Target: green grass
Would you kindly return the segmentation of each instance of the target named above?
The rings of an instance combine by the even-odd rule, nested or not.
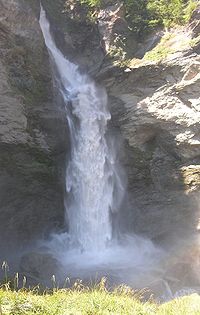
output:
[[[164,35],[159,44],[153,49],[145,54],[144,59],[148,61],[160,61],[166,58],[169,54],[173,52],[173,49],[170,44],[170,40],[176,35],[173,34],[168,34]]]
[[[186,23],[188,23],[190,20],[194,11],[195,10],[196,10],[198,6],[198,2],[193,0],[189,0],[188,4],[185,9],[184,14],[184,18]]]
[[[190,43],[191,47],[193,47],[197,46],[200,42],[200,35],[196,37],[192,39],[191,39]]]
[[[35,314],[40,315],[154,315],[200,315],[200,297],[196,294],[171,301],[171,302],[160,305],[153,302],[141,302],[138,296],[132,291],[126,287],[122,287],[110,292],[100,285],[92,289],[91,289],[78,285],[76,288],[55,290],[53,292],[40,294],[37,290],[30,291],[26,290],[12,291],[9,289],[4,288],[0,289],[0,314],[7,315],[31,315]]]
[[[188,32],[187,33],[183,27],[177,27],[170,31],[171,32],[166,32],[163,36],[159,43],[151,50],[146,53],[144,57],[144,61],[154,61],[159,62],[164,60],[175,53],[190,49],[190,47],[196,45],[194,44],[199,42],[199,38],[193,39],[192,41],[191,37]]]

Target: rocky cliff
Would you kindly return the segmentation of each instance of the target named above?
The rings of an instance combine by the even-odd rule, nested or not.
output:
[[[193,49],[190,45],[193,34],[191,30],[181,29],[175,36],[173,33],[173,42],[179,43],[183,36],[188,43],[178,52],[174,51],[161,60],[155,61],[147,61],[145,57],[141,60],[134,60],[134,65],[123,69],[114,69],[113,73],[100,75],[100,80],[106,85],[109,92],[113,125],[121,131],[122,136],[125,141],[124,156],[122,160],[128,173],[129,198],[133,212],[128,211],[127,215],[133,230],[156,239],[174,238],[175,234],[182,233],[182,237],[188,237],[188,233],[195,230],[198,224],[199,209],[200,167],[199,163],[200,147],[200,131],[199,121],[200,117],[199,106],[199,93],[200,83],[199,78],[200,61],[197,46]],[[173,43],[168,43],[171,48]]]
[[[138,43],[130,31],[123,15],[123,7],[120,2],[108,4],[99,14],[96,23],[88,23],[81,7],[72,6],[62,13],[64,1],[43,0],[43,4],[51,21],[52,31],[56,36],[57,44],[70,59],[80,64],[82,70],[86,70],[101,84],[107,88],[112,119],[110,126],[111,131],[122,140],[119,157],[128,179],[126,196],[118,217],[121,230],[128,230],[149,237],[157,242],[167,243],[172,240],[197,235],[199,211],[200,165],[200,116],[199,101],[200,81],[199,71],[200,67],[199,48],[199,12],[195,12],[189,25],[166,33],[159,32],[150,36],[142,43]],[[68,146],[68,133],[62,104],[54,90],[47,53],[38,23],[39,3],[35,1],[12,0],[12,1],[0,0],[1,17],[0,22],[0,52],[1,56],[0,67],[0,109],[1,113],[0,136],[1,155],[0,160],[0,220],[2,224],[0,234],[5,248],[11,243],[25,246],[36,239],[43,238],[51,231],[62,228],[64,209],[63,205],[64,195],[63,177]],[[127,38],[126,46],[120,46],[118,39],[122,35]],[[75,13],[80,15],[81,19],[74,18]]]
[[[63,168],[67,146],[66,127],[62,106],[54,103],[53,87],[48,56],[35,12],[27,1],[8,1],[0,0],[0,7],[0,92],[0,151],[0,185],[1,189],[0,200],[0,217],[1,227],[0,231],[1,249],[10,251],[12,246],[19,249],[39,237],[44,237],[52,229],[57,229],[62,224],[63,212],[63,186],[61,172]]]

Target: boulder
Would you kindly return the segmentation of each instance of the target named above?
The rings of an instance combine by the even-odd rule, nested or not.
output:
[[[30,252],[22,256],[20,263],[20,273],[27,278],[28,282],[29,283],[42,284],[46,283],[50,284],[54,275],[57,280],[56,274],[57,275],[58,275],[61,267],[59,262],[50,254],[49,253],[35,252]]]
[[[166,260],[165,267],[166,272],[163,277],[169,284],[173,293],[174,294],[179,291],[183,288],[187,288],[193,290],[197,290],[200,286],[200,251],[198,246],[197,246],[194,241],[194,245],[188,245],[181,248],[183,249],[178,248],[172,253],[171,257]]]
[[[169,285],[167,281],[162,279],[159,279],[152,282],[148,285],[148,288],[147,297],[151,298],[153,297],[157,300],[162,302],[165,301],[169,300],[173,298],[173,295]]]

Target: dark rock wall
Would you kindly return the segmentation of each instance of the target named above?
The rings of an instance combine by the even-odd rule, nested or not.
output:
[[[62,225],[64,213],[64,208],[63,204],[64,194],[63,174],[66,151],[68,146],[66,122],[64,111],[61,104],[55,102],[50,66],[48,56],[38,22],[38,16],[39,2],[32,8],[28,2],[18,0],[12,1],[0,0],[0,96],[0,153],[0,217],[1,227],[0,232],[1,248],[9,248],[17,244],[20,248],[39,238],[48,234],[50,230],[55,230]]]

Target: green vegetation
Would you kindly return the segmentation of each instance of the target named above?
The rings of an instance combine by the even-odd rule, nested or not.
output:
[[[165,27],[169,27],[175,24],[184,24],[184,10],[185,4],[183,0],[149,0],[147,6],[147,8],[152,18],[153,19],[149,21],[154,23],[158,25],[164,25]]]
[[[134,0],[125,0],[126,12],[127,12],[126,16],[133,26],[133,29],[139,34],[145,31],[151,31],[153,27],[163,26],[168,28],[175,25],[182,25],[189,21],[194,10],[197,6],[197,1],[193,0],[138,0],[140,1]]]
[[[184,18],[187,23],[190,19],[194,10],[196,9],[198,4],[197,1],[191,0],[189,0],[189,1],[186,7],[185,6],[184,14]]]
[[[31,315],[35,314],[40,315],[119,315],[200,315],[200,297],[196,294],[171,301],[171,302],[160,305],[154,302],[141,302],[138,296],[129,289],[125,287],[121,287],[112,292],[107,291],[102,285],[100,285],[92,289],[86,288],[79,283],[72,289],[67,289],[57,290],[55,289],[51,292],[41,294],[36,289],[29,291],[24,289],[17,291],[12,291],[5,287],[0,290],[0,314],[9,315]]]
[[[193,0],[123,0],[126,12],[126,18],[131,28],[136,35],[140,36],[147,32],[159,26],[168,28],[175,25],[182,25],[189,21],[193,11],[197,6],[197,1]],[[104,0],[80,0],[82,1],[77,1],[77,3],[87,7],[89,13],[88,14],[89,17],[93,17],[100,7],[104,7],[106,3]],[[115,3],[113,0],[113,4]],[[112,3],[112,1],[109,2]]]
[[[156,45],[156,47],[145,54],[144,59],[144,60],[149,61],[160,61],[164,59],[171,53],[175,52],[171,43],[171,41],[175,35],[176,34],[170,34],[170,33],[163,36],[163,37],[158,45]]]
[[[82,280],[77,280],[71,288],[57,288],[56,276],[52,276],[52,289],[45,289],[38,285],[31,289],[26,289],[26,277],[20,278],[18,272],[11,281],[8,274],[9,268],[7,263],[3,262],[2,267],[4,274],[4,280],[0,288],[0,315],[86,315],[200,315],[200,296],[196,294],[175,299],[167,303],[161,304],[155,302],[152,298],[151,293],[146,290],[136,291],[124,285],[122,285],[112,290],[107,290],[107,285],[106,278],[102,278],[98,284],[89,286],[83,285]],[[64,286],[71,284],[69,278],[66,278]],[[147,296],[151,296],[151,299],[147,300]],[[143,300],[146,296],[146,302]]]
[[[158,62],[163,60],[172,55],[179,52],[190,49],[190,47],[194,47],[199,43],[200,39],[200,37],[198,37],[191,39],[191,38],[187,33],[182,31],[182,27],[177,27],[175,33],[174,31],[166,32],[163,36],[158,44],[151,50],[147,52],[146,53],[143,60],[146,61],[154,61]]]
[[[191,38],[190,45],[191,47],[195,47],[195,46],[199,45],[200,41],[200,34],[199,36],[192,39]]]
[[[96,6],[96,8],[100,6],[101,6],[101,0],[80,0],[81,5],[82,4],[85,4],[92,8],[95,8]]]
[[[178,25],[182,25],[188,22],[193,12],[197,6],[197,1],[193,0],[138,0],[124,0],[125,5],[126,9],[126,17],[130,25],[133,29],[133,31],[139,35],[141,35],[145,32],[149,32],[154,28],[159,26],[168,28],[178,24]]]

